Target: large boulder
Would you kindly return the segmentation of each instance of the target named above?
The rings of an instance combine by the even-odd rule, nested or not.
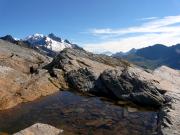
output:
[[[150,82],[141,80],[139,77],[134,74],[131,74],[129,70],[127,69],[123,71],[115,70],[106,70],[101,74],[100,78],[102,82],[107,90],[114,94],[114,96],[120,99],[133,101],[135,103],[146,106],[162,106],[165,101],[164,97],[160,94],[159,90]]]
[[[114,99],[131,101],[135,103],[140,105],[157,107],[162,105],[165,101],[163,94],[164,90],[159,87],[159,82],[156,80],[154,80],[154,76],[153,74],[135,66],[123,60],[101,55],[94,54],[87,52],[83,50],[71,49],[66,49],[55,57],[53,61],[44,68],[47,69],[52,73],[54,68],[62,69],[65,73],[66,79],[69,85],[69,87],[81,92],[90,92],[97,95],[104,96]]]

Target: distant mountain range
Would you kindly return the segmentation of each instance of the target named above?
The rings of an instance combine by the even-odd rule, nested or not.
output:
[[[109,51],[102,53],[113,57],[126,59],[126,60],[131,62],[144,68],[154,69],[163,65],[165,65],[175,69],[180,69],[180,44],[168,47],[164,45],[160,44],[155,45],[139,49],[134,49],[134,48],[129,51],[125,53],[124,52],[120,52],[113,54]],[[47,56],[53,57],[55,56],[61,51],[65,48],[84,49],[77,45],[72,43],[66,39],[64,40],[52,33],[47,35],[46,36],[41,34],[35,34],[27,37],[23,39],[18,40],[14,38],[10,35],[6,35],[6,36],[0,38],[1,39],[18,45],[26,47],[35,49],[36,50],[42,54],[49,55]]]
[[[138,49],[133,48],[129,51],[125,52],[121,52],[121,51],[111,55],[112,56],[116,56],[114,57],[118,56],[116,57],[122,57],[130,54],[134,54],[137,50]]]
[[[105,51],[99,54],[110,56],[114,54],[110,51]]]
[[[120,52],[112,55],[114,57],[119,58],[123,58],[131,62],[144,68],[154,69],[163,65],[165,65],[175,69],[180,69],[180,44],[179,44],[172,46],[168,47],[164,45],[160,44],[156,44],[156,45],[151,46],[140,49],[133,49],[126,53],[124,53]]]
[[[40,52],[49,56],[54,56],[59,52],[63,50],[65,48],[72,48],[83,49],[78,46],[79,45],[74,44],[67,40],[68,39],[63,40],[59,37],[58,37],[52,33],[46,36],[41,34],[35,34],[27,37],[23,39],[17,40],[10,35],[6,35],[6,36],[0,38],[0,39],[16,44],[27,47],[32,48],[39,51]]]

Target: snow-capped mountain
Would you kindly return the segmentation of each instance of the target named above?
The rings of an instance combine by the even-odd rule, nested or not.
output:
[[[3,37],[0,37],[0,39],[16,44],[20,45],[21,46],[28,47],[36,50],[46,55],[51,56],[53,57],[57,55],[57,53],[61,51],[66,48],[83,49],[77,45],[72,43],[66,39],[64,40],[63,40],[59,37],[58,37],[52,33],[46,36],[42,34],[35,34],[19,40],[14,38],[10,35],[7,35]]]
[[[74,48],[75,46],[75,45],[66,40],[63,40],[60,38],[51,33],[52,34],[50,34],[46,36],[45,36],[41,34],[36,34],[29,36],[24,39],[23,40],[23,41],[27,41],[28,42],[34,47],[40,48],[44,48],[45,46],[45,48],[55,52],[59,52],[63,50],[65,48]]]

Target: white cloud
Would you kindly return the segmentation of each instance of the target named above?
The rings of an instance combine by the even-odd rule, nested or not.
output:
[[[149,19],[149,21],[144,23],[139,26],[135,26],[126,28],[114,29],[106,28],[108,29],[94,29],[90,30],[90,33],[98,38],[103,39],[103,37],[107,37],[104,39],[108,40],[100,43],[93,44],[91,43],[86,44],[84,48],[90,51],[97,52],[110,51],[114,52],[121,51],[127,51],[131,49],[132,48],[140,48],[159,43],[167,45],[172,45],[178,43],[180,43],[180,24],[179,26],[180,20],[180,16],[169,16],[159,19],[157,18]],[[111,41],[113,37],[116,37],[116,40]],[[137,36],[129,36],[129,34],[132,34]],[[126,37],[121,37],[124,36]]]
[[[148,17],[139,19],[140,20],[151,20],[158,19],[158,17]]]

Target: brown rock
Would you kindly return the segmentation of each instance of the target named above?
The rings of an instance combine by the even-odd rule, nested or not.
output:
[[[26,48],[0,40],[0,75],[0,94],[0,110],[7,109],[12,107],[22,102],[31,101],[43,96],[49,95],[59,90],[59,89],[63,89],[67,88],[67,85],[64,79],[64,75],[61,69],[56,71],[58,74],[57,78],[51,77],[51,76],[47,70],[41,68],[51,60],[48,56],[44,56],[33,50],[28,48]]]

